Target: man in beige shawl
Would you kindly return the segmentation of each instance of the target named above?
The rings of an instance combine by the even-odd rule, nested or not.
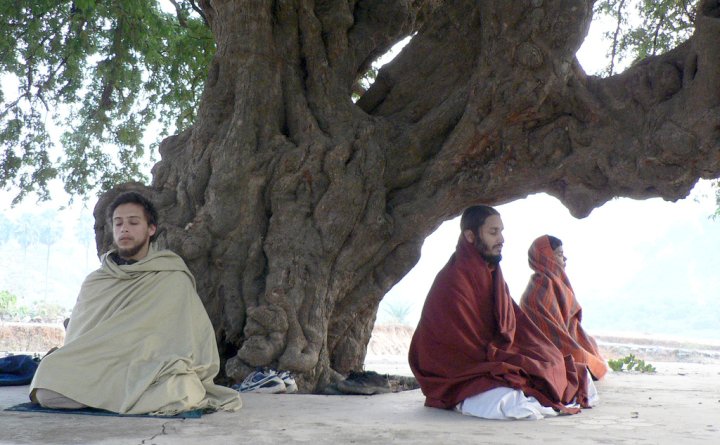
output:
[[[75,409],[85,407],[98,408],[122,414],[144,414],[171,415],[194,409],[235,411],[241,407],[240,395],[232,389],[214,384],[213,380],[219,370],[219,358],[214,330],[196,291],[194,278],[180,257],[169,250],[157,251],[151,243],[157,230],[157,213],[152,203],[137,192],[129,192],[119,195],[108,209],[113,228],[113,238],[116,248],[103,256],[101,267],[86,278],[70,318],[64,346],[42,359],[30,388],[30,398],[46,407]]]

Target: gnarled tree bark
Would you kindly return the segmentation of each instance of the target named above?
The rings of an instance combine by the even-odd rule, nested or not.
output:
[[[695,34],[688,42],[664,55],[642,61],[620,75],[608,78],[586,76],[575,57],[591,22],[593,1],[563,0],[487,1],[278,0],[274,1],[203,0],[201,4],[218,45],[194,128],[164,140],[151,187],[125,185],[104,196],[96,208],[98,218],[114,194],[125,188],[143,188],[157,202],[161,215],[160,243],[180,253],[195,274],[201,296],[214,323],[228,376],[236,381],[258,366],[272,366],[297,372],[301,390],[318,390],[351,370],[361,368],[380,299],[417,262],[423,239],[441,223],[475,203],[499,204],[543,190],[557,197],[579,218],[615,196],[682,198],[698,179],[720,176],[720,45],[720,22],[716,0],[701,4]],[[412,40],[395,59],[380,70],[377,80],[356,104],[351,101],[352,86],[375,59],[397,41],[412,34]],[[110,233],[98,223],[99,245],[108,247]]]

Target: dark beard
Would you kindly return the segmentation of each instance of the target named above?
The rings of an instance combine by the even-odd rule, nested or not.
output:
[[[502,255],[491,255],[489,246],[488,246],[481,240],[479,236],[476,236],[475,240],[474,245],[476,249],[483,259],[490,265],[495,266],[499,264],[502,258]]]
[[[132,257],[140,252],[144,246],[144,244],[139,244],[137,245],[127,249],[122,249],[118,248],[118,255],[122,258],[126,259]]]
[[[493,255],[481,254],[481,255],[486,262],[490,265],[496,266],[500,263],[502,259],[502,255]]]

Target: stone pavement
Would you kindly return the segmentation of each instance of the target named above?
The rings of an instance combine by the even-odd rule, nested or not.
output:
[[[467,417],[451,412],[424,407],[420,390],[373,396],[276,395],[243,394],[244,408],[236,413],[214,413],[198,419],[173,420],[144,418],[129,418],[0,411],[0,444],[126,444],[131,445],[200,444],[204,445],[245,443],[262,444],[295,443],[322,444],[530,444],[545,443],[592,444],[720,444],[720,364],[666,363],[653,363],[659,371],[655,374],[613,373],[597,384],[601,399],[600,405],[575,416],[566,416],[534,421],[491,421]],[[0,409],[27,401],[27,386],[19,387],[0,387]]]

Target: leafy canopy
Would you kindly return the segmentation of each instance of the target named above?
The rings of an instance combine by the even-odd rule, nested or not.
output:
[[[147,145],[152,149],[171,131],[180,131],[192,125],[209,64],[215,50],[211,32],[195,0],[75,0],[7,0],[0,3],[0,73],[4,81],[14,75],[19,82],[16,95],[0,91],[0,188],[18,190],[15,202],[34,192],[42,199],[49,199],[49,181],[59,178],[71,196],[87,197],[94,192],[101,192],[118,183],[134,180],[146,181],[142,174]],[[596,18],[613,20],[617,27],[606,36],[610,43],[610,61],[605,74],[614,75],[619,60],[635,60],[667,50],[691,34],[696,5],[694,1],[664,0],[601,0],[596,5]],[[58,147],[53,136],[57,127],[63,128]],[[155,138],[151,144],[146,143],[146,132]]]
[[[48,182],[59,177],[70,196],[86,196],[92,191],[102,191],[120,182],[145,179],[142,174],[142,159],[146,155],[144,137],[151,123],[160,126],[156,143],[171,130],[180,131],[192,124],[208,65],[214,53],[214,41],[205,20],[194,1],[171,2],[167,4],[172,12],[163,11],[157,2],[143,0],[73,1],[43,0],[5,1],[0,4],[0,71],[3,75],[3,84],[14,75],[19,82],[16,95],[0,90],[0,188],[18,190],[17,202],[30,192],[37,193],[41,199],[49,198]],[[53,126],[63,128],[59,137],[61,149],[56,149]]]

